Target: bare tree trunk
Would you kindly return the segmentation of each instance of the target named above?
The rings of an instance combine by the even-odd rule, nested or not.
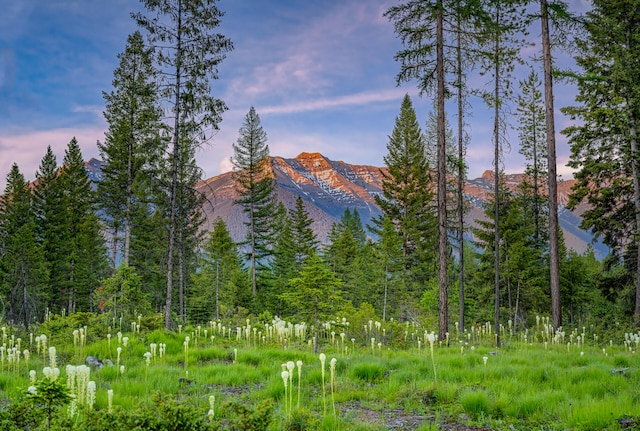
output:
[[[446,146],[445,123],[444,48],[443,19],[443,10],[442,0],[438,0],[436,8],[436,65],[437,87],[438,151],[437,160],[437,207],[438,229],[439,273],[439,340],[445,340],[448,327],[447,269],[447,218],[446,195]]]
[[[133,165],[133,153],[134,137],[130,135],[128,146],[127,176],[126,202],[125,215],[125,234],[124,241],[123,262],[125,266],[129,266],[131,226],[132,199]]]
[[[541,0],[541,19],[544,74],[545,100],[546,130],[546,136],[548,152],[548,176],[549,198],[549,249],[550,271],[550,285],[552,305],[552,317],[554,328],[557,329],[562,326],[562,314],[560,296],[559,251],[559,237],[557,191],[556,152],[552,73],[552,64],[548,18],[548,7],[547,0]]]
[[[181,97],[182,47],[182,3],[179,2],[177,14],[177,31],[176,56],[178,60],[176,63],[176,71],[175,92],[174,109],[175,117],[173,139],[173,154],[171,180],[170,201],[170,211],[167,266],[167,282],[165,308],[165,329],[171,329],[172,324],[171,311],[172,305],[174,258],[174,253],[176,238],[176,226],[177,222],[176,211],[178,184],[178,176],[180,153],[180,129],[181,113],[180,109]]]
[[[457,236],[459,251],[458,255],[459,265],[459,325],[460,331],[464,332],[464,316],[465,310],[464,285],[465,279],[464,268],[464,191],[465,170],[464,155],[464,108],[462,72],[462,42],[461,37],[462,33],[460,12],[458,12],[457,19],[457,43],[456,47],[457,65],[457,90],[458,124],[458,161],[457,165],[458,169],[457,190],[457,211],[458,219]]]
[[[183,228],[181,225],[180,232],[180,240],[178,254],[179,262],[178,273],[179,293],[179,313],[182,324],[186,324],[186,314],[185,287],[185,281],[184,272],[185,268],[184,251],[184,235]]]
[[[495,61],[494,116],[494,284],[495,288],[494,309],[494,328],[495,332],[496,346],[500,347],[500,263],[500,257],[499,204],[500,152],[500,131],[499,126],[500,104],[500,89],[499,85],[500,79],[500,32],[496,30],[495,39],[495,53],[496,57]],[[496,12],[496,23],[499,25],[501,21],[500,10],[500,5],[498,4]]]
[[[115,273],[117,254],[117,247],[118,227],[117,222],[116,222],[113,229],[113,236],[111,244],[111,264],[113,271]]]
[[[632,111],[630,115],[631,124],[630,129],[631,140],[630,144],[631,148],[631,162],[633,182],[633,194],[635,213],[635,233],[634,237],[636,249],[635,297],[634,320],[634,324],[637,328],[640,324],[640,178],[639,180],[640,171],[638,159],[640,153],[638,148],[637,131],[635,125],[635,116]]]
[[[217,258],[216,261],[216,290],[215,294],[216,314],[216,319],[220,319],[219,313],[220,309],[219,304],[219,258]]]
[[[257,285],[256,254],[256,245],[255,230],[254,205],[255,204],[251,203],[250,219],[251,233],[251,267],[252,287],[252,291],[254,299],[257,297]]]

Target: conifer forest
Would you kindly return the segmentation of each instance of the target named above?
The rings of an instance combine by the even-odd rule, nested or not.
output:
[[[381,214],[364,224],[357,209],[347,209],[331,227],[327,238],[319,237],[302,195],[287,207],[280,199],[260,107],[249,106],[232,149],[234,205],[242,209],[243,240],[237,241],[224,221],[215,215],[215,202],[205,198],[197,186],[204,179],[195,155],[205,144],[214,143],[227,106],[215,87],[235,42],[223,33],[225,13],[217,0],[141,0],[142,11],[130,14],[138,29],[123,40],[111,87],[103,89],[103,114],[108,128],[97,145],[103,163],[99,180],[91,180],[77,139],[71,136],[62,159],[45,147],[34,179],[14,163],[6,176],[6,187],[0,196],[0,324],[4,333],[0,387],[10,387],[23,366],[6,361],[16,333],[30,362],[50,366],[43,379],[24,374],[31,395],[7,389],[13,409],[34,402],[45,412],[29,425],[3,406],[0,421],[11,429],[108,429],[114,388],[117,397],[126,391],[117,385],[129,373],[136,376],[135,396],[147,409],[153,402],[165,425],[153,427],[151,410],[120,418],[122,429],[635,429],[640,426],[636,352],[640,324],[640,2],[636,0],[592,0],[587,14],[576,14],[569,0],[398,0],[381,17],[392,26],[401,47],[389,62],[397,67],[396,83],[415,84],[421,96],[399,99],[393,129],[388,131],[380,194],[374,197]],[[569,368],[579,370],[598,360],[602,375],[568,377],[567,387],[590,379],[620,379],[620,385],[603,383],[600,400],[618,395],[614,418],[586,408],[579,412],[544,407],[565,399],[545,385],[565,371],[553,369],[550,376],[529,365],[526,384],[544,389],[512,404],[499,391],[514,397],[525,389],[491,387],[509,367],[501,362],[507,354],[547,361],[548,348],[557,364],[573,354]],[[493,183],[482,218],[469,223],[467,144],[474,139],[469,122],[476,108],[490,114]],[[67,379],[77,375],[76,389],[55,379],[57,342],[59,363],[84,363],[87,354],[111,360],[98,379],[98,406],[107,413],[102,419],[90,413],[96,400],[80,390],[81,372],[67,368]],[[582,227],[607,246],[609,255],[598,257],[591,246],[579,253],[566,245],[558,213],[581,210]],[[382,382],[390,382],[378,402],[409,398],[396,414],[404,422],[395,428],[388,416],[364,426],[364,401],[353,401]],[[260,401],[213,405],[236,396],[229,388],[246,377],[212,377],[198,367],[213,360],[220,366],[245,366],[245,376],[256,373],[239,391],[259,390]],[[568,143],[575,182],[567,201],[559,202],[556,142]],[[515,188],[505,184],[504,151],[518,152],[526,161],[522,182]],[[165,367],[177,398],[153,393],[154,367]],[[567,84],[578,90],[571,106],[554,106],[554,96]],[[86,413],[75,425],[58,410],[72,406]],[[469,381],[476,383],[452,387],[457,372],[475,370]],[[206,378],[230,381],[206,390],[191,387]],[[444,407],[423,412],[414,425],[405,414],[432,404]],[[324,350],[338,357],[306,369]],[[419,399],[391,391],[411,384]],[[430,118],[418,118],[416,105],[429,105]],[[131,392],[121,404],[125,410],[137,402]],[[571,58],[572,67],[556,65],[558,58]],[[536,51],[530,59],[520,55],[525,46]],[[183,428],[165,424],[184,416]],[[428,384],[413,375],[415,368],[428,377]],[[213,206],[213,219],[206,220],[205,206]],[[560,111],[570,122],[555,122]]]

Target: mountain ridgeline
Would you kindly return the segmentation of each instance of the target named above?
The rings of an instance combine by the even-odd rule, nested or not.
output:
[[[331,160],[318,153],[302,153],[294,158],[271,157],[271,162],[276,182],[277,197],[288,209],[292,209],[298,196],[302,198],[310,217],[314,220],[313,228],[321,242],[325,242],[333,224],[337,222],[346,209],[357,210],[364,225],[370,223],[371,219],[381,214],[380,208],[376,205],[375,197],[382,194],[382,172],[385,168],[363,165],[357,165]],[[203,210],[206,217],[204,229],[210,229],[217,217],[226,223],[234,241],[244,240],[246,218],[240,206],[233,204],[237,197],[231,171],[199,182],[196,188],[207,198]],[[591,243],[597,258],[602,259],[609,251],[600,241],[592,242],[594,237],[591,233],[580,228],[582,207],[572,211],[565,208],[574,180],[563,180],[558,183],[559,218],[567,248],[582,253]],[[479,178],[466,180],[465,193],[469,204],[466,220],[468,226],[475,225],[476,220],[485,219],[483,205],[493,197],[493,171],[487,171]],[[509,189],[516,190],[523,179],[523,174],[507,174],[504,182]],[[92,179],[99,182],[101,163],[93,158],[86,165]]]

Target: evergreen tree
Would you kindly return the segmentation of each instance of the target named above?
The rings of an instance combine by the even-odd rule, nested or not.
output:
[[[47,287],[44,297],[46,306],[53,310],[55,305],[60,304],[59,290],[54,287],[62,271],[62,260],[57,258],[66,245],[65,240],[66,212],[64,208],[63,191],[59,179],[59,172],[56,157],[49,145],[36,174],[36,179],[33,192],[33,207],[36,219],[37,240],[43,251],[50,281]]]
[[[104,164],[102,168],[102,178],[97,187],[98,205],[102,212],[106,226],[111,230],[112,248],[112,268],[116,266],[116,255],[118,251],[118,242],[122,241],[122,257],[124,265],[129,265],[132,229],[132,220],[137,206],[142,205],[148,200],[150,191],[145,187],[145,177],[149,175],[149,161],[157,156],[161,151],[159,135],[161,113],[159,106],[156,78],[157,73],[152,64],[152,50],[145,47],[142,36],[138,31],[128,37],[125,51],[118,55],[120,62],[118,67],[114,72],[113,91],[103,94],[106,104],[104,115],[109,127],[103,143],[97,143]]]
[[[252,106],[243,121],[237,142],[233,144],[234,154],[232,161],[234,168],[234,179],[239,197],[234,203],[241,205],[248,220],[245,224],[247,228],[246,244],[249,246],[248,257],[250,264],[253,297],[257,297],[258,266],[261,260],[268,258],[271,254],[271,247],[273,240],[273,216],[276,205],[274,188],[275,184],[269,154],[269,148],[266,143],[267,137],[260,123],[260,118]]]
[[[546,195],[543,191],[546,187],[544,181],[547,176],[547,161],[546,128],[544,105],[540,88],[541,83],[536,73],[532,70],[525,80],[519,82],[521,93],[517,99],[518,134],[520,139],[520,145],[519,152],[526,158],[525,177],[522,182],[523,193],[531,197],[530,203],[531,211],[535,226],[535,238],[542,245],[547,237],[546,231],[543,227],[547,208],[544,204]]]
[[[205,321],[213,319],[219,319],[233,310],[246,299],[249,287],[247,275],[242,266],[242,260],[237,250],[237,246],[233,241],[224,221],[218,218],[214,223],[213,228],[205,244],[199,272],[193,275],[194,283],[197,287],[195,292],[190,298],[191,316],[197,321]]]
[[[381,310],[382,319],[386,321],[388,316],[395,314],[393,311],[398,311],[398,305],[401,299],[401,295],[407,290],[403,288],[405,284],[404,272],[405,262],[402,236],[398,234],[395,223],[389,215],[385,215],[375,221],[376,227],[372,230],[378,235],[379,239],[375,244],[378,258],[374,261],[379,262],[379,268],[382,269],[382,283],[376,283],[382,286],[382,291],[380,296],[381,304],[376,308]],[[368,302],[374,302],[370,298]]]
[[[0,207],[0,289],[1,297],[7,306],[6,317],[9,322],[23,325],[26,331],[44,309],[46,298],[43,291],[47,281],[47,272],[42,249],[36,240],[36,223],[31,204],[32,198],[29,184],[19,170],[18,166],[14,163],[7,177],[7,183]]]
[[[610,1],[598,0],[593,2],[593,9],[589,12],[586,24],[588,35],[585,39],[576,41],[580,54],[576,60],[585,73],[577,79],[579,92],[576,101],[581,105],[563,109],[577,123],[562,131],[570,137],[571,153],[569,166],[578,170],[574,175],[577,181],[570,198],[569,207],[574,207],[582,202],[588,203],[590,208],[583,214],[583,228],[590,229],[620,256],[636,257],[631,266],[634,275],[635,299],[634,317],[636,325],[640,320],[640,255],[637,251],[640,243],[640,167],[638,130],[640,130],[640,70],[637,66],[637,60],[640,55],[640,3],[636,1]]]
[[[523,29],[524,6],[522,0],[488,0],[484,2],[485,16],[484,28],[486,37],[485,41],[486,53],[482,58],[483,72],[490,74],[493,84],[493,90],[484,94],[485,103],[493,110],[494,175],[494,256],[494,284],[495,288],[494,299],[494,328],[496,332],[496,345],[500,347],[500,275],[499,271],[500,253],[499,246],[500,242],[499,217],[502,212],[500,208],[500,180],[502,147],[506,140],[505,127],[506,123],[504,119],[508,102],[512,95],[512,90],[510,86],[511,76],[522,41],[517,37]]]
[[[445,339],[448,331],[448,260],[449,250],[447,226],[447,172],[446,129],[445,100],[449,93],[447,82],[447,75],[453,72],[456,76],[456,84],[460,89],[461,63],[461,51],[455,47],[460,47],[461,22],[469,23],[465,27],[472,28],[476,19],[475,15],[481,11],[477,1],[465,2],[446,0],[407,0],[401,4],[390,8],[384,14],[393,22],[395,31],[401,39],[404,46],[396,55],[396,60],[400,61],[401,67],[397,79],[398,83],[416,79],[421,92],[435,92],[437,127],[437,163],[435,167],[437,171],[437,189],[438,289],[438,333],[440,339]],[[453,22],[458,24],[449,26]]]
[[[544,250],[539,248],[535,238],[535,223],[525,210],[528,197],[514,194],[506,189],[501,182],[499,198],[501,202],[498,223],[500,243],[498,247],[499,253],[498,270],[502,287],[499,298],[501,311],[505,311],[515,327],[526,328],[533,314],[543,312],[549,308],[549,292],[545,291],[548,283],[543,257]],[[473,277],[472,284],[474,288],[470,294],[474,299],[473,315],[475,319],[487,319],[492,315],[488,299],[492,297],[491,292],[495,282],[495,207],[493,202],[488,202],[485,208],[486,221],[479,222],[479,228],[473,229],[479,251],[475,252],[480,265]],[[495,301],[493,310],[495,314]]]
[[[59,263],[54,266],[61,271],[55,273],[56,278],[52,280],[54,287],[60,291],[61,306],[67,309],[69,313],[77,311],[90,311],[93,307],[93,292],[100,284],[105,275],[106,259],[103,239],[99,222],[95,211],[94,198],[89,177],[85,167],[80,148],[74,137],[65,151],[63,162],[63,168],[58,179],[63,194],[62,199],[65,222],[61,240],[64,248],[57,251],[55,258]]]
[[[208,139],[207,133],[216,131],[226,104],[211,95],[210,79],[217,79],[218,66],[233,47],[229,39],[214,31],[219,25],[223,13],[218,9],[216,0],[141,0],[152,17],[144,16],[141,12],[133,15],[139,25],[147,31],[149,40],[158,53],[155,57],[161,76],[161,93],[169,107],[167,120],[171,120],[171,152],[168,175],[168,245],[166,265],[165,326],[168,330],[172,325],[173,292],[176,249],[181,222],[178,214],[180,189],[180,176],[183,169],[183,163],[188,164],[192,161],[183,157],[192,153],[191,149],[199,147],[203,141]]]
[[[289,281],[292,289],[285,293],[281,294],[281,298],[297,311],[297,316],[301,321],[311,322],[316,327],[326,320],[335,315],[346,303],[342,296],[341,283],[338,279],[320,258],[317,254],[313,254],[307,260],[301,271],[299,276]]]
[[[359,213],[355,208],[352,212],[348,207],[341,217],[338,223],[334,223],[329,234],[328,243],[325,247],[323,258],[338,279],[342,282],[345,298],[356,304],[368,294],[367,290],[362,291],[363,284],[361,282],[363,273],[361,256],[366,243],[366,235],[360,219]]]
[[[318,251],[318,242],[317,237],[311,226],[314,221],[310,217],[308,212],[305,207],[304,202],[300,196],[297,196],[294,209],[289,211],[289,218],[291,223],[292,239],[292,245],[294,249],[295,263],[295,270],[299,271],[308,257]]]
[[[406,94],[387,146],[388,153],[384,158],[387,172],[382,171],[382,197],[376,197],[376,203],[381,207],[383,215],[373,220],[374,230],[380,237],[383,232],[390,236],[390,232],[385,232],[385,223],[393,225],[395,230],[401,241],[402,262],[398,269],[400,278],[404,284],[403,290],[406,294],[404,301],[416,299],[420,296],[419,289],[429,277],[435,258],[433,251],[436,247],[435,239],[436,223],[433,188],[427,156],[425,140],[417,121],[410,98]]]

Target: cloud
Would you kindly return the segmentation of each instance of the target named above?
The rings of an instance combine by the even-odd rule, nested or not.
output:
[[[27,180],[33,180],[42,158],[45,154],[47,146],[51,146],[59,165],[61,165],[68,143],[75,136],[81,148],[85,160],[99,156],[96,141],[104,139],[104,129],[95,127],[88,128],[57,129],[9,134],[0,134],[0,153],[2,157],[0,161],[0,192],[4,191],[6,183],[6,176],[9,172],[12,164],[17,163],[21,171]]]
[[[290,114],[296,113],[340,108],[361,105],[368,105],[381,102],[397,101],[401,100],[407,90],[400,88],[393,88],[386,90],[375,90],[341,96],[306,100],[280,105],[264,106],[259,108],[259,112],[264,115]]]

